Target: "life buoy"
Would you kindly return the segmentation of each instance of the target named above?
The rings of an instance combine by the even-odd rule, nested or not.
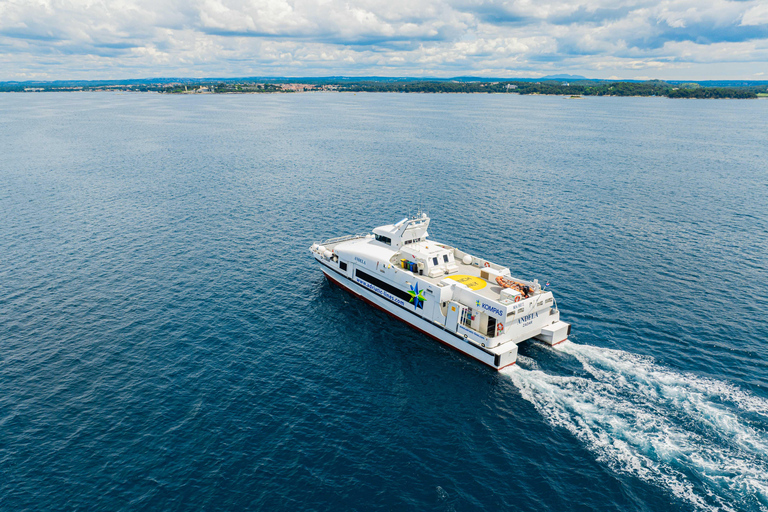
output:
[[[504,329],[504,325],[500,323],[498,323],[497,326],[497,333],[499,334],[503,333]]]
[[[485,262],[484,265],[486,267],[490,267],[490,263],[489,262]]]
[[[517,295],[514,300],[515,302],[519,302],[521,300],[521,296],[519,295]]]

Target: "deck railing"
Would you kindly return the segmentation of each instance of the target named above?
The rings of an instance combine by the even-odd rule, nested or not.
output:
[[[325,246],[331,244],[336,244],[342,242],[361,238],[365,238],[368,234],[356,234],[354,235],[349,235],[328,239],[324,241],[320,242],[320,244]]]

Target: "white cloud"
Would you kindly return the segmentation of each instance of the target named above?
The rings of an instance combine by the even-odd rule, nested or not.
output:
[[[370,74],[456,76],[464,73],[499,76],[535,76],[557,71],[607,77],[626,76],[627,71],[647,69],[674,78],[677,72],[693,72],[721,79],[724,68],[751,78],[756,71],[747,64],[767,61],[768,7],[764,1],[699,0],[389,0],[110,0],[0,0],[0,80],[27,77],[66,78],[114,78],[144,76],[366,75]]]
[[[768,25],[768,4],[764,3],[761,3],[750,8],[743,13],[741,24],[746,26]]]

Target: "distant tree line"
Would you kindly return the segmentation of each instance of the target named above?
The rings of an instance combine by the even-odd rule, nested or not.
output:
[[[569,84],[558,82],[494,82],[487,83],[477,82],[413,82],[399,83],[363,82],[348,84],[339,84],[338,90],[352,92],[389,92],[412,93],[502,93],[558,95],[599,96],[662,96],[672,98],[757,98],[756,87],[702,87],[697,84],[685,84],[679,87],[662,81],[655,80],[646,82],[592,82]]]
[[[528,81],[496,81],[492,82],[470,81],[402,81],[367,80],[356,82],[325,82],[312,85],[305,84],[304,90],[320,89],[350,92],[446,93],[502,93],[583,96],[660,96],[672,98],[722,98],[751,99],[766,94],[766,86],[753,84],[727,87],[703,86],[698,83],[671,84],[660,80],[652,80],[644,82],[608,82],[581,80],[571,83],[554,80],[536,82]],[[117,84],[106,82],[76,82],[22,83],[14,82],[0,83],[0,92],[91,91],[127,91],[160,92],[173,94],[199,92],[228,93],[258,93],[293,92],[289,86],[283,86],[296,82],[286,81],[261,83],[246,81],[201,81],[199,82],[147,83]]]

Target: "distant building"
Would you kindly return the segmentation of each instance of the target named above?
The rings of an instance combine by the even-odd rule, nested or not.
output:
[[[315,86],[308,84],[280,84],[280,88],[285,91],[301,92],[313,90],[315,89]]]

